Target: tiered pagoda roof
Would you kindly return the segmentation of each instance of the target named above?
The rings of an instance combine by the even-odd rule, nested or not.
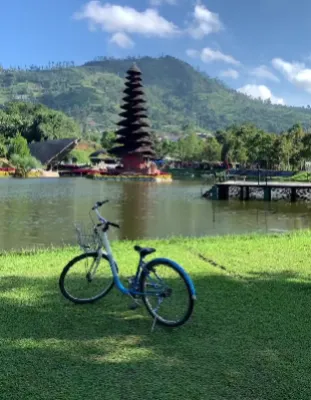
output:
[[[112,148],[111,153],[118,157],[123,157],[129,154],[134,155],[139,155],[145,158],[154,158],[155,154],[150,133],[150,125],[147,119],[146,101],[144,98],[144,93],[140,69],[134,63],[127,73],[124,93],[123,102],[120,109],[124,110],[119,114],[122,118],[118,124],[119,128],[117,132],[117,138],[115,142],[116,146]]]

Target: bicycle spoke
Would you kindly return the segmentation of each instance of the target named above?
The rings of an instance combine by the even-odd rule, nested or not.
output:
[[[152,267],[144,277],[144,295],[146,306],[150,310],[151,314],[164,324],[169,325],[176,325],[185,318],[189,312],[192,300],[189,294],[189,289],[185,281],[176,269],[164,264],[159,264]]]

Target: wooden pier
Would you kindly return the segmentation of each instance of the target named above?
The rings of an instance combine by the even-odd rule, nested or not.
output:
[[[295,202],[297,199],[297,189],[304,189],[311,190],[311,182],[276,182],[272,181],[268,182],[242,181],[227,181],[214,184],[217,188],[217,200],[229,200],[229,187],[236,187],[240,188],[239,197],[241,201],[246,201],[250,199],[250,188],[259,188],[263,189],[264,197],[264,201],[271,201],[271,193],[272,189],[290,189],[290,198],[291,202]]]

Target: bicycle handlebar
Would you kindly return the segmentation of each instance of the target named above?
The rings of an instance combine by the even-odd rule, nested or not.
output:
[[[93,205],[92,210],[95,210],[102,206],[104,204],[109,202],[109,200],[103,200],[105,201],[97,202],[96,202],[94,206]]]
[[[103,229],[108,229],[110,225],[111,226],[116,228],[120,228],[120,226],[118,224],[114,223],[111,222],[102,217],[98,209],[100,207],[104,204],[109,202],[109,200],[103,200],[105,201],[97,202],[96,202],[92,209],[96,214],[98,218],[101,222],[102,223],[98,225],[105,225],[105,228]]]
[[[119,229],[120,227],[121,226],[115,223],[109,222],[108,220],[108,225],[112,226]]]

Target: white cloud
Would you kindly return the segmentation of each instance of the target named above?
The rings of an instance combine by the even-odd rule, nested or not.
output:
[[[206,47],[199,51],[192,49],[190,49],[186,50],[186,54],[191,57],[199,57],[203,62],[208,63],[219,61],[230,64],[236,65],[240,65],[240,62],[235,59],[231,56],[223,53],[218,50],[214,50],[210,48]]]
[[[191,57],[192,58],[196,58],[200,56],[200,52],[198,50],[192,49],[187,49],[186,52],[187,56]]]
[[[299,63],[295,62],[293,63],[287,62],[279,58],[273,58],[272,63],[273,67],[282,73],[288,80],[290,82],[294,84],[298,87],[303,89],[309,93],[311,93],[311,69],[307,68],[304,63]]]
[[[225,54],[217,50],[213,50],[210,48],[204,48],[201,53],[201,58],[203,62],[208,63],[216,61],[221,61],[230,64],[239,65],[240,63],[239,61],[235,60],[232,56],[228,55]]]
[[[220,76],[222,77],[226,77],[234,79],[237,79],[239,76],[239,72],[233,69],[227,69],[229,70],[222,71],[220,72]]]
[[[122,48],[130,48],[134,47],[134,43],[130,37],[124,33],[120,32],[118,32],[113,35],[110,40],[111,43],[115,43],[117,45]]]
[[[196,4],[193,14],[193,20],[188,29],[189,34],[195,39],[199,39],[214,32],[217,32],[221,30],[223,26],[219,18],[218,14],[212,12],[208,10],[205,6],[201,4]]]
[[[275,82],[279,82],[280,81],[278,77],[270,71],[268,67],[264,65],[262,65],[250,71],[250,74],[258,78],[260,78],[273,81]]]
[[[176,0],[150,0],[150,4],[153,6],[161,6],[162,4],[175,5],[177,4]]]
[[[159,15],[157,10],[153,9],[147,9],[141,12],[127,6],[114,5],[109,3],[102,4],[98,1],[90,1],[83,7],[82,11],[74,14],[74,18],[78,20],[87,19],[92,27],[100,25],[103,31],[114,33],[135,33],[147,36],[166,37],[176,35],[179,31],[176,25]]]
[[[267,100],[270,99],[271,103],[284,105],[285,103],[283,98],[279,98],[274,96],[271,92],[271,91],[267,86],[261,85],[254,85],[248,84],[238,89],[238,91],[244,94],[253,98],[259,98],[263,100]]]

